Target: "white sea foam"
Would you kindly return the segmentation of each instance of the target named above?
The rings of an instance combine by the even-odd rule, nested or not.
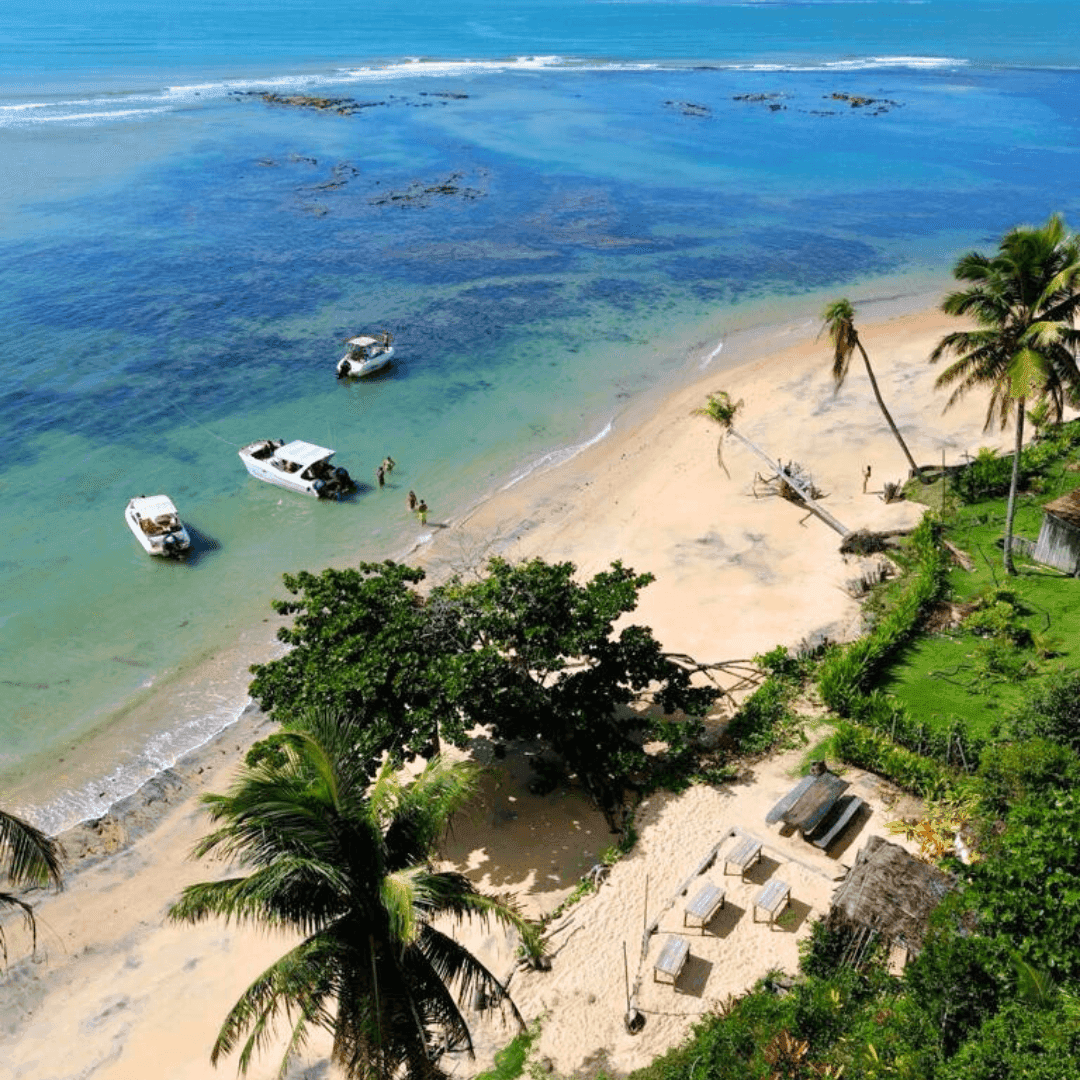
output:
[[[595,435],[584,442],[549,452],[536,459],[520,471],[514,474],[501,490],[507,490],[515,486],[536,471],[555,467],[566,463],[588,448],[603,440],[612,431],[612,421],[609,420],[605,426]]]
[[[699,370],[704,370],[723,349],[724,345],[724,341],[720,341],[717,345],[707,357],[705,357],[699,365]]]
[[[51,835],[61,832],[81,822],[101,817],[117,802],[133,794],[148,781],[189,753],[208,742],[221,731],[237,721],[251,699],[247,697],[241,704],[222,698],[218,706],[200,716],[181,723],[175,728],[158,732],[151,736],[140,750],[105,776],[87,781],[77,788],[64,792],[44,804],[15,808],[17,813]]]
[[[0,116],[0,127],[33,126],[49,123],[66,123],[78,125],[84,125],[121,120],[129,120],[136,117],[165,113],[171,111],[168,107],[116,110],[75,113],[50,113],[45,115],[33,114],[14,114],[7,116]]]

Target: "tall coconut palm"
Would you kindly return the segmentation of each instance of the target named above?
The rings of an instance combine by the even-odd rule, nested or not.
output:
[[[61,867],[62,849],[58,842],[24,820],[0,810],[0,885],[6,879],[6,888],[0,890],[0,916],[8,907],[20,910],[36,946],[36,923],[31,905],[11,891],[28,887],[53,885],[62,889],[62,872]],[[6,962],[7,950],[3,927],[0,922],[0,959]]]
[[[908,461],[912,477],[922,475],[883,400],[873,369],[854,323],[854,307],[847,298],[842,298],[828,305],[822,314],[823,325],[822,330],[827,333],[833,348],[833,365],[832,370],[835,392],[839,391],[847,376],[852,356],[857,349],[863,361],[877,403],[889,427]]]
[[[1005,234],[992,257],[973,251],[959,258],[953,276],[969,285],[946,296],[941,308],[947,313],[973,319],[978,328],[947,334],[932,352],[931,362],[949,355],[957,359],[938,376],[937,387],[954,386],[946,409],[975,386],[991,390],[984,431],[998,418],[1002,430],[1015,417],[1015,444],[1005,524],[1004,563],[1007,573],[1016,574],[1011,551],[1026,402],[1047,403],[1054,421],[1060,421],[1065,403],[1080,400],[1080,375],[1075,358],[1080,337],[1073,324],[1080,304],[1080,241],[1068,232],[1061,216],[1055,214],[1041,227],[1018,227]]]
[[[356,752],[359,722],[314,716],[303,730],[282,734],[276,752],[246,766],[229,792],[204,798],[218,828],[200,842],[195,854],[224,856],[252,869],[247,876],[189,886],[169,912],[172,920],[195,923],[213,916],[298,932],[304,939],[259,976],[232,1007],[211,1050],[212,1063],[240,1045],[240,1072],[272,1038],[275,1022],[284,1014],[290,1026],[282,1072],[315,1025],[333,1034],[333,1058],[349,1077],[441,1078],[440,1051],[472,1050],[471,1035],[458,1003],[476,990],[493,1007],[507,1006],[520,1025],[521,1019],[501,983],[464,948],[432,923],[438,915],[498,922],[518,930],[531,954],[541,952],[538,931],[505,900],[481,895],[463,874],[434,870],[432,853],[452,814],[475,790],[475,771],[436,759],[410,784],[401,783],[387,764],[370,787],[362,754]]]

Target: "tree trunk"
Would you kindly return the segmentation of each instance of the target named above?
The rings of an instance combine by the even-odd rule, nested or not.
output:
[[[732,427],[727,430],[748,448],[769,464],[771,468],[777,469],[781,477],[802,497],[808,508],[843,537],[847,536],[852,532],[830,514],[814,500],[811,494],[799,481],[788,474],[779,461],[774,461],[759,447]]]
[[[874,374],[866,352],[860,340],[856,339],[877,403],[893,434],[909,463],[912,475],[922,480],[922,475],[883,400]]]
[[[1013,526],[1019,477],[1023,435],[1025,408],[1025,398],[1021,397],[1016,401],[1016,436],[1005,522],[1004,547],[1004,567],[1007,574],[1015,576],[1017,572],[1014,565],[1012,553]]]

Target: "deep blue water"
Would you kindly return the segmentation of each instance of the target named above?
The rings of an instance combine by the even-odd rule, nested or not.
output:
[[[539,462],[557,460],[605,430],[629,398],[678,381],[729,332],[763,319],[804,316],[841,291],[856,297],[939,286],[958,254],[1056,210],[1080,221],[1080,73],[1070,4],[933,0],[922,3],[388,3],[46,2],[0,22],[0,746],[0,798],[54,826],[92,812],[234,716],[282,571],[399,554],[426,536],[404,512],[404,492],[415,487],[442,523]],[[325,442],[365,482],[387,451],[401,462],[389,488],[341,505],[314,504],[247,479],[235,447],[265,435]],[[200,536],[200,556],[179,567],[147,560],[121,522],[128,497],[167,490]],[[400,359],[386,377],[356,387],[336,384],[331,371],[346,335],[386,327],[394,332]],[[365,105],[346,115],[266,104],[259,91],[344,97]],[[875,99],[859,108],[837,94]]]

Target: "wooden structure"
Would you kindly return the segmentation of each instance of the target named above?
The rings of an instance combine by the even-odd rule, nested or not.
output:
[[[852,931],[852,942],[859,943],[851,951],[850,961],[856,963],[876,935],[905,949],[910,956],[921,950],[930,914],[953,885],[952,879],[942,871],[910,854],[900,846],[877,836],[871,836],[857,855],[854,866],[834,893],[828,921],[830,928],[842,927]]]
[[[757,912],[759,908],[766,911],[769,917],[768,921],[771,925],[790,901],[790,885],[779,879],[772,879],[768,883],[755,898],[754,903],[753,921],[757,922]]]
[[[748,868],[760,859],[762,848],[762,843],[749,837],[742,839],[736,847],[724,858],[724,874],[728,873],[728,867],[732,865],[737,866],[740,876],[745,875]]]
[[[843,794],[849,786],[848,782],[828,770],[822,761],[814,763],[816,769],[805,777],[774,806],[766,816],[766,823],[773,824],[777,822],[799,829],[804,838],[826,851],[840,835],[864,805],[863,800],[852,794]]]
[[[1053,567],[1071,575],[1080,576],[1080,488],[1044,505],[1044,519],[1032,555],[1036,562]]]
[[[862,799],[852,794],[847,794],[837,799],[831,811],[822,822],[814,836],[810,837],[812,844],[826,851],[836,838],[839,837],[864,804]]]
[[[718,910],[724,906],[725,898],[725,890],[707,881],[701,885],[698,891],[684,909],[683,922],[684,927],[688,925],[688,918],[696,921],[692,924],[700,927],[703,936],[706,927]]]
[[[676,935],[670,935],[666,941],[654,966],[654,981],[669,981],[674,986],[689,957],[689,942],[683,937]]]

